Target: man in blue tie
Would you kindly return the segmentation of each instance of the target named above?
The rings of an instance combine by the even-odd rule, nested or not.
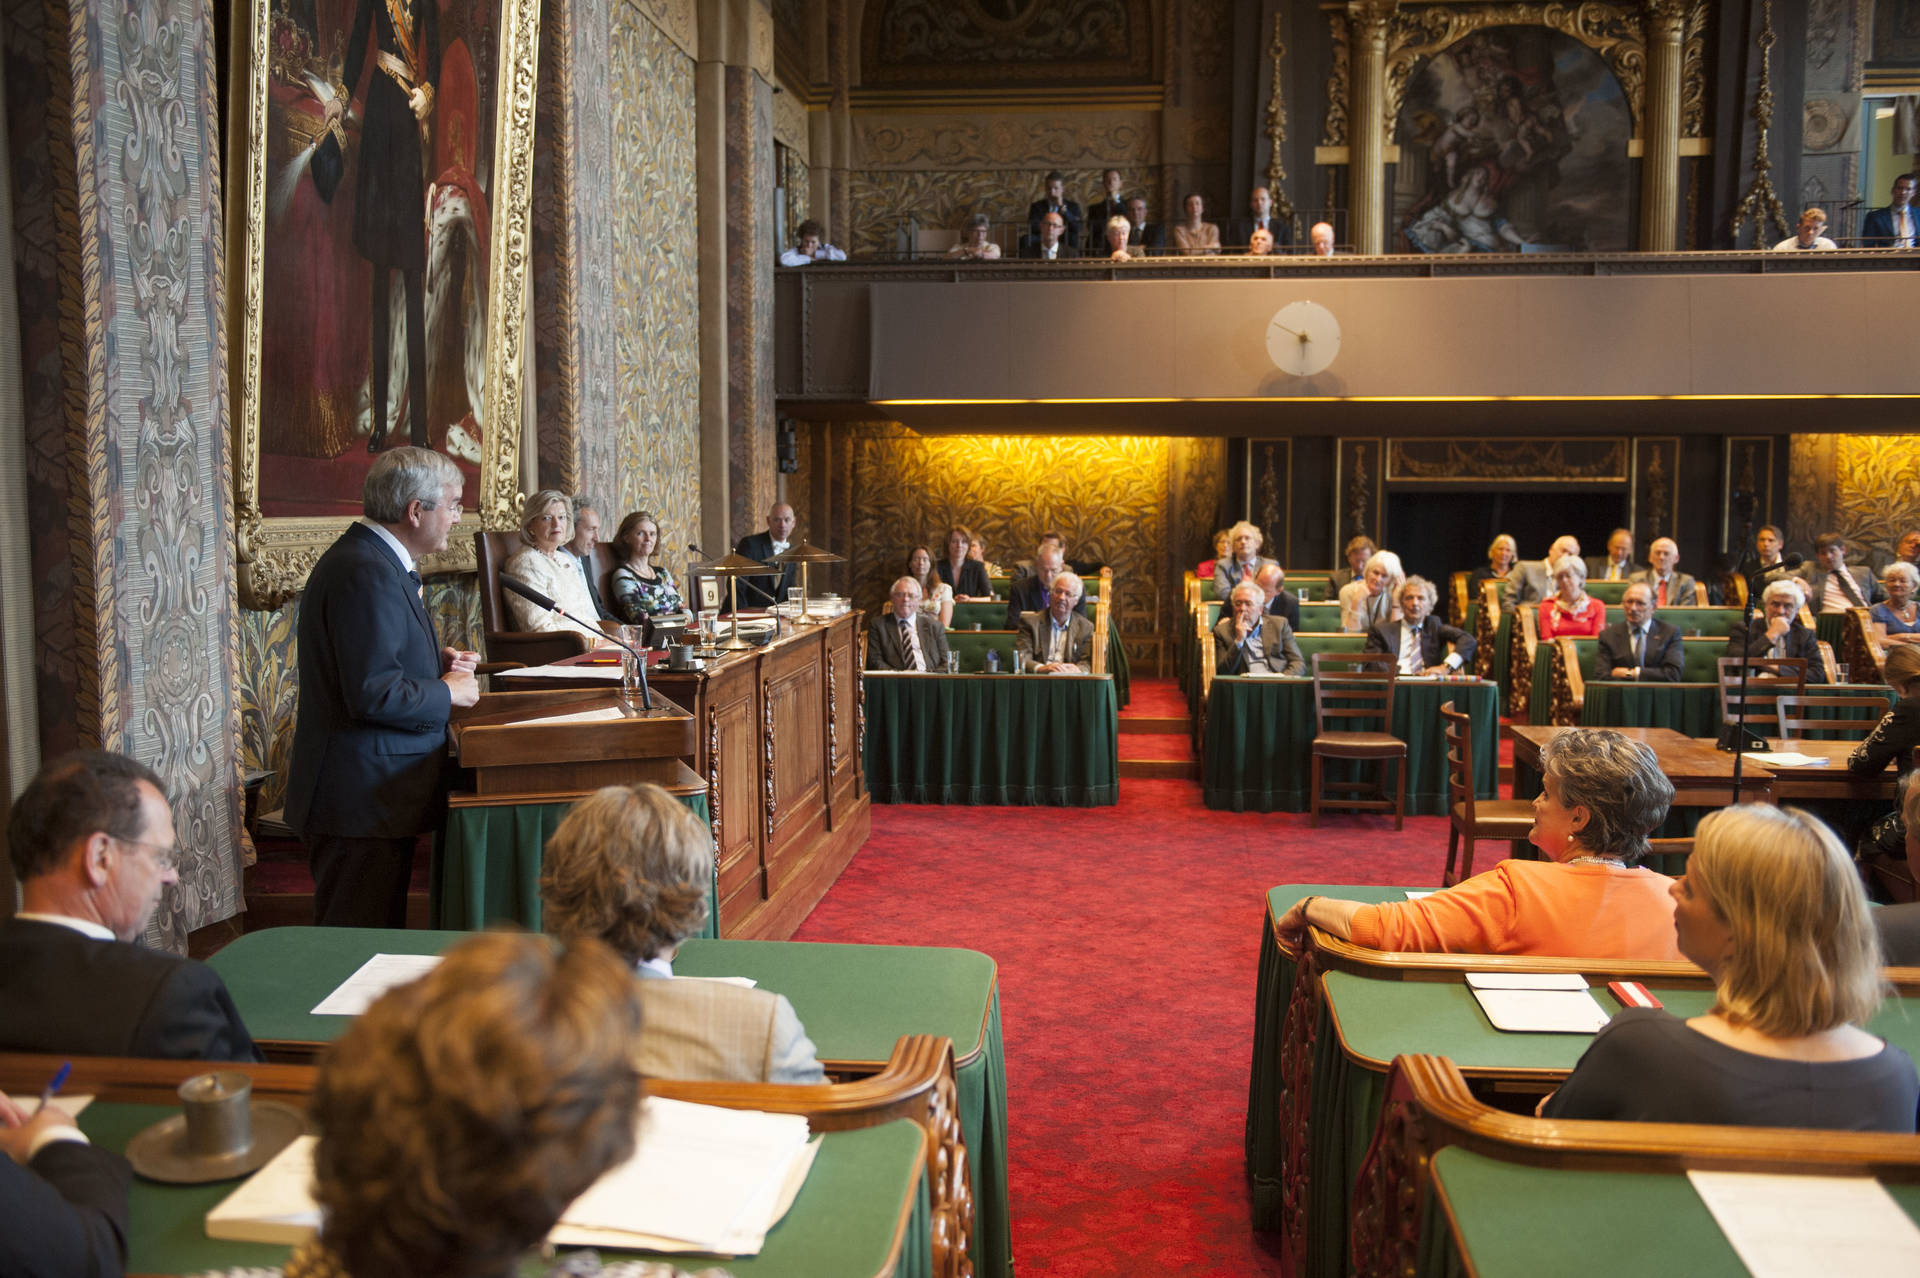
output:
[[[1629,585],[1621,598],[1624,620],[1610,625],[1599,633],[1595,669],[1599,678],[1679,682],[1684,674],[1684,650],[1678,628],[1656,617],[1652,588],[1645,581],[1636,581]]]

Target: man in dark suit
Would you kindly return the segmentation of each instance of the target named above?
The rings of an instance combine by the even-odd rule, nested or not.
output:
[[[606,607],[599,588],[599,572],[593,555],[602,525],[600,514],[590,499],[583,494],[576,494],[571,500],[574,529],[574,535],[565,550],[578,563],[587,588],[587,594],[600,620],[616,620]]]
[[[1378,623],[1369,631],[1365,643],[1365,651],[1387,653],[1395,657],[1399,673],[1409,675],[1430,672],[1457,671],[1474,656],[1477,641],[1467,632],[1440,621],[1431,612],[1437,602],[1437,587],[1418,575],[1408,577],[1398,590],[1403,620]]]
[[[1022,249],[1021,256],[1028,259],[1056,261],[1076,259],[1079,255],[1072,234],[1061,215],[1056,212],[1049,212],[1042,217],[1037,236],[1029,239]]]
[[[1821,660],[1814,631],[1798,621],[1798,614],[1803,604],[1803,584],[1793,577],[1769,583],[1762,596],[1764,615],[1753,618],[1747,636],[1729,634],[1725,656],[1759,658],[1769,657],[1802,658],[1809,662],[1809,678],[1813,676]]]
[[[1127,202],[1121,195],[1122,178],[1118,169],[1108,168],[1103,174],[1103,197],[1087,206],[1084,215],[1084,248],[1090,254],[1103,250],[1106,224],[1114,217],[1127,218]]]
[[[1050,585],[1054,575],[1064,569],[1064,555],[1059,545],[1044,540],[1035,552],[1032,571],[1014,580],[1009,589],[1006,629],[1018,630],[1022,613],[1045,611],[1049,606]],[[1077,610],[1084,617],[1088,613],[1083,599]]]
[[[1646,583],[1652,593],[1652,602],[1656,610],[1662,607],[1690,607],[1702,603],[1695,578],[1676,570],[1680,552],[1673,538],[1661,537],[1651,543],[1648,553],[1649,567],[1633,574],[1628,580]]]
[[[1884,600],[1885,593],[1869,569],[1851,567],[1846,562],[1847,542],[1838,531],[1819,534],[1815,544],[1815,563],[1808,575],[1809,603],[1815,613],[1843,613],[1849,609],[1869,607]]]
[[[1144,250],[1157,250],[1164,247],[1164,229],[1159,225],[1148,221],[1148,206],[1144,197],[1136,195],[1128,199],[1126,215],[1130,224],[1127,248],[1137,256]]]
[[[1595,663],[1596,678],[1680,682],[1684,673],[1684,648],[1678,628],[1657,618],[1652,589],[1646,582],[1637,580],[1626,588],[1622,600],[1624,620],[1607,626],[1598,636],[1598,651]]]
[[[877,670],[943,672],[947,670],[949,649],[945,633],[936,617],[921,611],[922,590],[915,578],[904,576],[895,581],[890,592],[891,607],[888,612],[874,618],[870,625],[866,669]]]
[[[1552,565],[1565,556],[1580,557],[1580,545],[1572,535],[1562,535],[1553,542],[1546,558],[1541,561],[1521,561],[1514,565],[1502,590],[1502,607],[1510,609],[1522,603],[1537,603],[1552,598],[1555,593]]]
[[[1028,216],[1028,242],[1036,242],[1041,239],[1043,218],[1050,213],[1058,214],[1062,219],[1067,243],[1071,245],[1081,243],[1084,237],[1082,212],[1078,204],[1064,197],[1064,176],[1059,170],[1048,172],[1045,179],[1046,196],[1030,204]]]
[[[797,520],[793,508],[785,502],[777,502],[768,510],[767,529],[742,537],[735,547],[735,553],[762,563],[770,563],[774,557],[790,549]],[[792,562],[782,562],[778,575],[772,574],[744,576],[738,579],[740,599],[742,607],[762,608],[787,599],[787,591],[797,584],[798,565]]]
[[[8,1227],[0,1232],[0,1275],[118,1275],[123,1271],[127,1247],[130,1169],[122,1155],[89,1144],[70,1114],[57,1104],[47,1104],[32,1115],[0,1096],[0,1201],[7,1207]]]
[[[1270,562],[1256,572],[1254,582],[1262,592],[1265,603],[1264,609],[1267,614],[1284,619],[1292,631],[1298,632],[1300,624],[1300,606],[1298,596],[1284,588],[1285,577],[1284,570],[1279,564]]]
[[[219,975],[190,959],[136,945],[167,885],[178,881],[173,819],[158,776],[125,755],[81,751],[45,766],[15,801],[7,825],[8,852],[21,892],[22,910],[0,926],[0,1050],[195,1060],[260,1060]]]
[[[1046,611],[1025,613],[1016,628],[1015,651],[1029,663],[1029,668],[1042,673],[1072,673],[1090,671],[1094,625],[1076,610],[1083,596],[1084,588],[1079,576],[1067,570],[1052,574],[1048,592],[1048,605]]]
[[[1255,231],[1264,229],[1272,236],[1272,248],[1268,251],[1276,251],[1292,246],[1292,229],[1288,220],[1280,217],[1274,212],[1271,193],[1266,186],[1256,186],[1249,195],[1250,216],[1236,223],[1233,229],[1231,244],[1235,246],[1250,245]]]
[[[1891,189],[1891,200],[1888,206],[1872,210],[1864,218],[1861,231],[1861,248],[1913,248],[1920,244],[1920,223],[1912,206],[1912,199],[1915,192],[1915,180],[1912,175],[1904,174],[1895,179]]]
[[[442,646],[423,601],[417,559],[442,550],[461,515],[462,476],[451,460],[432,450],[405,447],[381,455],[363,484],[363,519],[352,524],[322,556],[311,573],[298,615],[298,705],[284,818],[307,848],[315,880],[315,920],[318,925],[401,928],[406,924],[406,895],[418,835],[438,828],[443,814],[447,735],[451,708],[476,704],[478,654]]]
[[[1213,631],[1217,675],[1231,676],[1262,672],[1298,678],[1306,673],[1306,663],[1294,637],[1294,630],[1284,618],[1266,612],[1264,592],[1256,582],[1243,582],[1233,588],[1229,602],[1230,615],[1222,616]]]
[[[1616,528],[1609,536],[1606,556],[1586,558],[1587,581],[1629,581],[1636,575],[1638,568],[1633,561],[1634,539],[1632,532],[1624,528]]]

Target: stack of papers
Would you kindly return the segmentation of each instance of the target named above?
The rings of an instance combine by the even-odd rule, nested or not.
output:
[[[1764,766],[1783,767],[1829,766],[1830,762],[1829,758],[1788,751],[1777,752],[1751,752],[1746,756],[1751,760]]]
[[[424,976],[441,961],[438,955],[392,954],[377,953],[371,957],[351,976],[311,1010],[310,1015],[358,1016],[389,990]]]
[[[622,667],[618,662],[604,665],[547,665],[517,668],[510,672],[514,678],[594,679],[618,683],[622,675]]]
[[[692,1252],[725,1257],[756,1255],[768,1231],[782,1218],[803,1185],[817,1148],[803,1116],[725,1109],[653,1097],[643,1104],[635,1156],[607,1173],[565,1211],[548,1238],[552,1243],[666,1252]],[[207,1214],[206,1231],[210,1238],[295,1245],[319,1230],[320,1212],[311,1195],[315,1137],[300,1137]]]
[[[1813,1273],[1843,1273],[1856,1278],[1907,1276],[1920,1272],[1920,1229],[1876,1180],[1864,1177],[1785,1175],[1694,1170],[1687,1175],[1741,1261],[1755,1278],[1794,1278]]]
[[[1606,1012],[1591,995],[1586,977],[1576,974],[1515,973],[1467,973],[1467,983],[1492,1025],[1502,1031],[1594,1034],[1610,1021]]]

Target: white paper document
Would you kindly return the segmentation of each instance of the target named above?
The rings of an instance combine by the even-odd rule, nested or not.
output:
[[[60,1092],[49,1103],[76,1118],[91,1104],[94,1098],[92,1095],[71,1095]],[[39,1093],[31,1095],[1,1093],[17,1107],[30,1116],[35,1113],[39,1105]]]
[[[1510,1032],[1593,1034],[1605,1026],[1609,1019],[1606,1012],[1584,987],[1578,991],[1549,989],[1473,989],[1473,994],[1495,1029]]]
[[[1434,890],[1419,890],[1409,889],[1404,891],[1406,899],[1411,900],[1415,900],[1422,899],[1429,896],[1434,895]]]
[[[621,720],[627,717],[626,711],[617,706],[607,706],[598,709],[526,719],[517,721],[519,725],[534,724],[560,724],[606,722]]]
[[[206,1236],[216,1239],[297,1245],[318,1230],[322,1214],[312,1196],[313,1158],[316,1136],[299,1136],[209,1212],[205,1222]]]
[[[1830,760],[1825,757],[1808,755],[1803,753],[1787,751],[1779,752],[1751,752],[1746,757],[1764,766],[1777,767],[1822,767],[1830,765]]]
[[[1687,1176],[1738,1256],[1755,1278],[1802,1278],[1806,1275],[1833,1274],[1854,1278],[1909,1278],[1920,1273],[1920,1229],[1878,1182],[1865,1177],[1805,1176],[1691,1170]]]
[[[675,979],[690,980],[702,980],[733,985],[750,989],[756,987],[757,981],[752,978],[737,976],[676,976]]]
[[[352,975],[310,1011],[312,1015],[358,1016],[388,990],[422,977],[441,961],[438,955],[390,954],[374,954]]]
[[[513,678],[580,679],[603,680],[618,684],[622,674],[621,663],[602,665],[545,665],[513,669],[510,673]]]
[[[1466,976],[1467,984],[1478,990],[1497,989],[1514,990],[1550,990],[1588,992],[1590,986],[1586,977],[1576,973],[1476,972],[1468,972]]]

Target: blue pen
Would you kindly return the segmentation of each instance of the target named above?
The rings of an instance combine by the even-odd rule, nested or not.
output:
[[[58,1069],[41,1094],[34,1113],[35,1116],[49,1103],[60,1090],[72,1072],[72,1061],[66,1061]]]

